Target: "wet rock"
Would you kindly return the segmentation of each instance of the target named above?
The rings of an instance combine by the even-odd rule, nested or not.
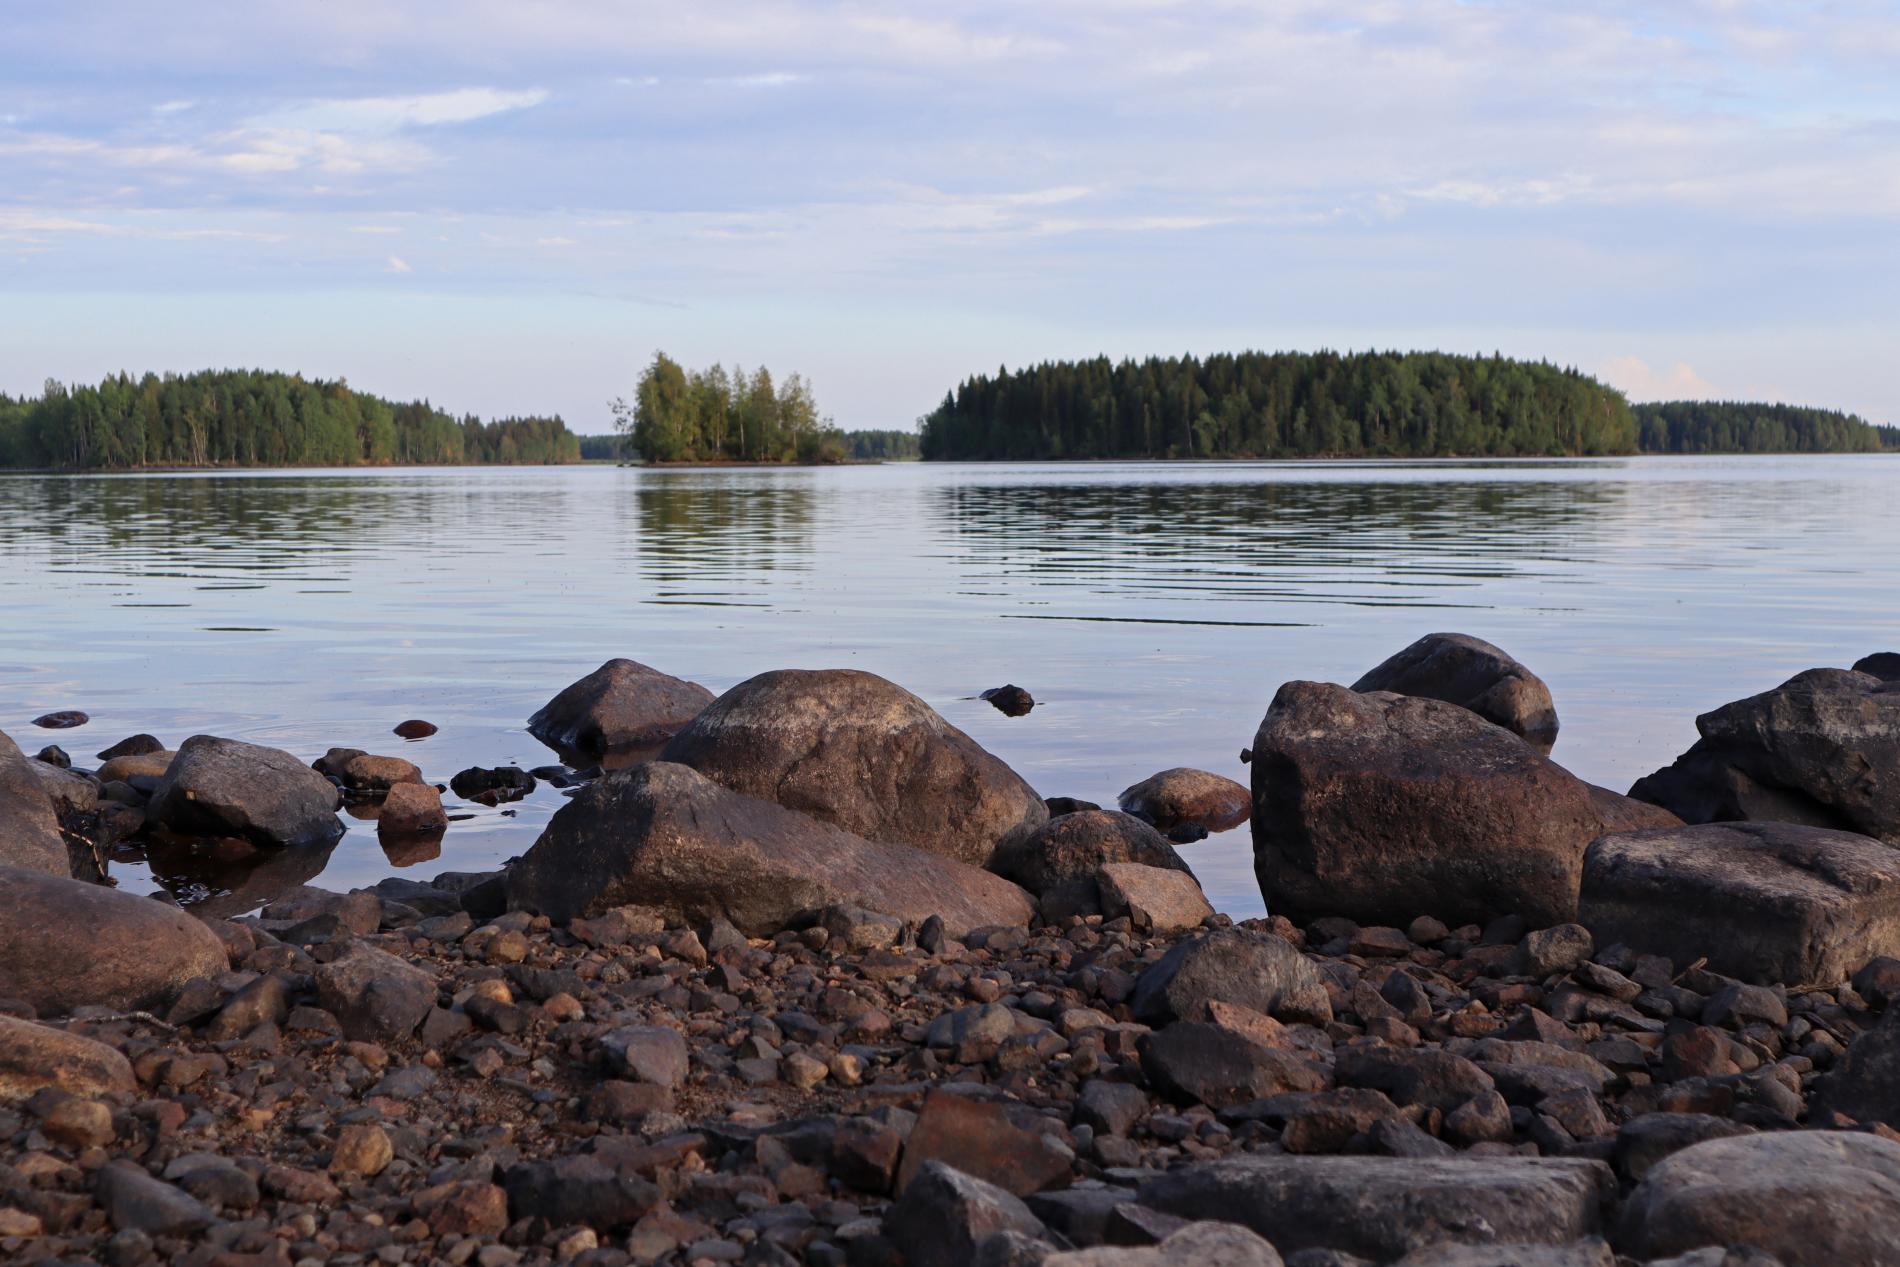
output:
[[[1458,633],[1433,633],[1423,637],[1363,675],[1351,688],[1360,692],[1387,692],[1442,701],[1464,707],[1491,723],[1518,735],[1542,754],[1549,754],[1558,735],[1559,723],[1549,689],[1543,681],[1514,658],[1484,640]]]
[[[90,721],[89,715],[80,710],[62,710],[44,714],[34,719],[31,724],[42,729],[69,729],[84,726]]]
[[[1126,914],[1137,928],[1165,933],[1195,928],[1215,913],[1196,880],[1188,873],[1132,863],[1108,863],[1097,873],[1096,882],[1102,913],[1112,919]]]
[[[1192,875],[1187,865],[1159,832],[1133,816],[1115,811],[1085,810],[1062,814],[1028,835],[1011,841],[998,849],[990,868],[1039,896],[1071,882],[1090,882],[1105,864],[1134,863]]]
[[[341,776],[346,787],[366,791],[386,791],[397,785],[422,783],[420,768],[402,758],[363,753],[352,758],[344,765]]]
[[[1673,764],[1637,782],[1630,795],[1667,807],[1689,823],[1728,821],[1776,821],[1853,831],[1900,846],[1900,695],[1890,682],[1864,672],[1813,668],[1764,693],[1734,702],[1696,718],[1700,739]]]
[[[636,903],[692,924],[723,917],[748,935],[767,936],[829,906],[853,905],[919,923],[937,913],[952,937],[985,925],[1026,925],[1032,913],[1026,893],[998,876],[911,847],[870,842],[777,805],[729,791],[684,766],[656,761],[611,774],[585,788],[557,813],[537,843],[507,874],[509,902],[516,908],[537,910],[562,921]]]
[[[1066,1186],[1075,1160],[1073,1150],[1050,1135],[1013,1122],[1008,1106],[935,1089],[927,1095],[905,1145],[895,1185],[903,1193],[919,1178],[928,1164],[939,1163],[1019,1197],[1053,1187]]]
[[[529,733],[556,750],[599,755],[620,749],[650,747],[667,742],[713,701],[713,694],[701,685],[675,678],[629,659],[613,659],[559,693],[528,720]]]
[[[1247,821],[1252,811],[1251,794],[1246,787],[1228,778],[1192,768],[1173,768],[1154,775],[1122,791],[1118,801],[1121,810],[1167,833],[1179,826],[1199,826],[1209,833],[1227,831]]]
[[[534,790],[535,782],[534,777],[516,766],[494,768],[472,767],[459,772],[450,779],[451,790],[459,797],[492,805],[520,800]]]
[[[1141,1064],[1144,1074],[1160,1092],[1182,1103],[1201,1103],[1217,1110],[1286,1093],[1319,1091],[1328,1084],[1323,1071],[1300,1054],[1270,1047],[1237,1030],[1207,1022],[1180,1021],[1150,1035],[1141,1046]]]
[[[1332,1018],[1326,992],[1312,963],[1285,941],[1275,936],[1242,929],[1221,929],[1183,941],[1142,972],[1130,1001],[1136,1018],[1153,1026],[1174,1020],[1203,1020],[1210,1002],[1234,1003],[1267,1015],[1324,1021]]]
[[[1712,970],[1752,982],[1837,983],[1877,955],[1900,954],[1900,854],[1877,841],[1848,833],[1779,823],[1738,823],[1679,828],[1606,836],[1590,847],[1585,864],[1580,917],[1602,945],[1618,942],[1686,964],[1706,955]]]
[[[1189,1222],[1152,1246],[1131,1247],[1107,1246],[1052,1254],[1040,1260],[1043,1267],[1282,1267],[1282,1259],[1271,1244],[1247,1229],[1232,1223],[1212,1221]]]
[[[1425,1158],[1250,1155],[1182,1168],[1143,1182],[1138,1199],[1144,1205],[1188,1219],[1224,1219],[1245,1225],[1287,1254],[1306,1249],[1341,1250],[1383,1263],[1436,1243],[1518,1242],[1535,1245],[1564,1245],[1599,1233],[1603,1207],[1615,1190],[1609,1168],[1591,1160],[1451,1157]]]
[[[446,830],[449,821],[436,788],[424,782],[398,783],[389,789],[377,820],[378,836],[406,837],[438,834]]]
[[[223,972],[228,965],[223,944],[202,922],[178,908],[117,889],[10,867],[0,867],[0,990],[0,998],[22,999],[47,1016],[89,1004],[121,1009],[163,1008],[191,978]]]
[[[393,733],[402,738],[409,740],[419,740],[438,733],[438,727],[428,721],[419,719],[411,719],[398,723],[393,729]]]
[[[50,798],[30,763],[11,738],[0,732],[0,865],[66,877],[70,872],[69,857]]]
[[[318,967],[314,976],[320,1005],[336,1017],[350,1038],[365,1041],[407,1037],[419,1026],[436,1002],[437,994],[434,977],[388,953],[360,943],[353,943],[341,957]]]
[[[1035,706],[1035,700],[1025,688],[1012,684],[984,690],[979,697],[1007,716],[1014,717],[1027,715]]]
[[[1018,775],[912,694],[875,675],[852,670],[784,670],[755,676],[721,696],[666,745],[662,759],[690,766],[719,784],[809,815],[868,840],[904,844],[979,866],[987,865],[999,846],[1035,831],[1048,817],[1043,802]]]
[[[1046,1230],[1019,1198],[998,1187],[934,1161],[925,1163],[886,1216],[885,1230],[909,1267],[966,1267],[974,1261],[979,1246],[994,1233],[1013,1232],[1038,1240],[1046,1239]]]
[[[1619,1225],[1618,1249],[1637,1258],[1656,1258],[1712,1246],[1746,1245],[1768,1252],[1791,1264],[1823,1263],[1841,1267],[1881,1267],[1894,1261],[1894,1247],[1900,1244],[1900,1145],[1871,1135],[1824,1131],[1761,1134],[1708,1141],[1680,1151],[1651,1168],[1626,1202]]]
[[[0,1104],[16,1102],[49,1088],[79,1096],[95,1096],[134,1090],[137,1086],[130,1063],[117,1051],[100,1042],[47,1025],[0,1014]]]
[[[119,1159],[107,1163],[99,1172],[96,1184],[97,1196],[114,1228],[171,1236],[187,1234],[208,1227],[215,1219],[213,1212],[189,1193],[153,1177],[135,1162]]]
[[[292,847],[332,843],[344,830],[335,813],[341,801],[337,789],[323,776],[285,751],[200,734],[185,740],[156,789],[148,811],[152,821],[186,836],[233,836],[263,848]]]
[[[165,745],[153,735],[141,733],[126,738],[97,753],[97,759],[104,761],[126,756],[137,756],[167,751]]]
[[[1333,913],[1364,922],[1401,925],[1422,912],[1451,920],[1482,921],[1501,914],[1519,914],[1542,926],[1574,920],[1584,850],[1604,826],[1589,786],[1514,737],[1455,704],[1383,693],[1364,695],[1327,683],[1293,682],[1281,687],[1255,739],[1253,765],[1255,870],[1269,908],[1296,918]]]

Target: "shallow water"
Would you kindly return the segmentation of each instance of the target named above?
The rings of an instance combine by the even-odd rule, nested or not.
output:
[[[821,470],[427,469],[78,477],[0,476],[0,725],[29,752],[57,742],[80,762],[128,733],[219,733],[289,748],[307,759],[342,744],[408,756],[440,783],[463,767],[554,760],[523,728],[528,715],[563,685],[619,654],[720,689],[770,667],[855,667],[882,673],[918,693],[1049,794],[1103,801],[1156,769],[1188,764],[1246,779],[1239,757],[1279,682],[1296,677],[1347,681],[1425,631],[1459,629],[1500,643],[1550,682],[1564,727],[1554,757],[1585,777],[1621,790],[1693,741],[1695,714],[1810,668],[1900,646],[1900,458],[1871,456],[1454,463],[899,465]],[[366,824],[354,824],[321,869],[326,887],[492,866],[529,846],[561,797],[547,786],[505,810],[463,806],[436,859],[389,859]],[[1217,906],[1241,916],[1261,911],[1245,828],[1184,849]],[[1040,706],[1012,719],[971,697],[1008,681],[1030,689]],[[59,707],[93,714],[81,730],[40,732],[28,720]],[[409,716],[435,721],[442,733],[411,744],[388,733]],[[136,891],[155,883],[142,866],[121,865],[114,877]]]

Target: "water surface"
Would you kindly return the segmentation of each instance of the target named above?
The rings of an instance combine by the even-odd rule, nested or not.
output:
[[[1502,644],[1550,682],[1564,727],[1554,757],[1585,777],[1621,790],[1693,741],[1695,714],[1810,668],[1900,646],[1900,459],[1878,456],[1560,461],[888,466],[833,469],[637,470],[595,466],[0,478],[0,726],[30,752],[56,741],[81,760],[127,734],[149,730],[171,744],[203,731],[281,746],[310,759],[334,744],[404,754],[440,783],[464,766],[553,761],[523,724],[555,691],[612,656],[630,656],[719,690],[771,667],[855,667],[900,681],[1021,771],[1042,793],[1111,802],[1118,790],[1163,767],[1191,764],[1246,780],[1239,757],[1279,682],[1298,677],[1346,682],[1425,631],[1458,629]],[[437,859],[388,858],[368,825],[355,824],[328,859],[321,883],[342,888],[390,875],[487,868],[526,849],[561,798],[547,787],[506,810],[464,806]],[[1184,849],[1217,905],[1239,915],[1260,911],[1245,828]],[[969,697],[1007,681],[1029,688],[1041,706],[1014,720]],[[38,732],[28,719],[69,706],[94,716],[78,731]],[[436,722],[440,735],[408,744],[388,732],[408,716]],[[129,865],[114,872],[127,888],[150,889],[152,877]]]

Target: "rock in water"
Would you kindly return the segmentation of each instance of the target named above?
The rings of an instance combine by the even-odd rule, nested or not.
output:
[[[32,725],[45,729],[69,729],[84,726],[90,721],[89,715],[80,710],[61,710],[42,715],[34,719]]]
[[[704,709],[715,697],[701,685],[675,678],[627,658],[615,658],[560,692],[528,720],[529,733],[558,751],[598,755],[626,748],[652,747],[667,741]]]
[[[1830,1267],[1892,1267],[1900,1255],[1900,1145],[1868,1134],[1797,1130],[1712,1140],[1677,1152],[1651,1169],[1626,1202],[1619,1227],[1618,1249],[1639,1259],[1653,1259],[1710,1246],[1746,1245],[1772,1254],[1787,1264],[1826,1264]]]
[[[1204,771],[1188,768],[1173,768],[1149,777],[1121,792],[1118,805],[1124,812],[1146,821],[1164,833],[1181,826],[1197,826],[1209,833],[1226,831],[1245,823],[1251,814],[1250,790],[1235,781]]]
[[[404,836],[439,834],[446,829],[448,822],[439,794],[434,786],[424,783],[404,783],[392,786],[385,798],[377,822],[379,835]]]
[[[122,740],[96,754],[100,761],[107,761],[124,756],[136,756],[165,751],[165,745],[154,736],[144,733],[139,733]]]
[[[1579,917],[1600,946],[1620,942],[1686,965],[1705,955],[1712,970],[1756,983],[1836,985],[1878,955],[1900,955],[1900,852],[1866,836],[1782,823],[1734,823],[1606,835],[1591,845],[1585,857]]]
[[[997,848],[1032,832],[1049,817],[1044,803],[1015,772],[909,692],[875,675],[853,670],[783,670],[755,676],[722,695],[666,746],[661,759],[690,766],[725,787],[797,810],[869,840],[904,844],[979,866],[988,865]]]
[[[1734,702],[1696,718],[1700,739],[1670,766],[1638,781],[1630,795],[1668,808],[1690,824],[1723,821],[1780,821],[1853,831],[1900,846],[1900,687],[1871,673],[1814,668],[1765,693]]]
[[[397,724],[391,733],[408,740],[420,740],[438,733],[438,726],[423,719],[409,719]]]
[[[330,843],[344,831],[336,815],[341,796],[328,779],[286,751],[201,734],[184,741],[155,792],[148,811],[150,819],[183,836],[233,836],[263,847],[287,847]]]
[[[1269,910],[1296,918],[1339,914],[1364,923],[1403,925],[1422,913],[1456,924],[1516,913],[1538,927],[1574,921],[1584,849],[1604,831],[1609,798],[1505,731],[1457,704],[1384,692],[1363,694],[1332,684],[1293,681],[1281,687],[1255,737],[1252,768],[1255,871]]]
[[[1537,675],[1496,646],[1478,638],[1458,633],[1433,633],[1423,637],[1363,675],[1351,689],[1362,692],[1388,692],[1454,703],[1517,735],[1546,755],[1552,750],[1560,726],[1549,689]]]
[[[116,1092],[133,1093],[138,1087],[130,1064],[122,1054],[100,1042],[45,1025],[0,1014],[0,1103],[18,1102],[50,1087],[77,1096],[98,1096]]]
[[[60,1014],[86,1004],[126,1010],[163,1007],[190,978],[222,974],[228,967],[226,952],[218,937],[198,919],[173,906],[108,887],[12,868],[0,868],[0,997],[28,1001],[42,1014]]]
[[[1140,1204],[1188,1219],[1222,1219],[1247,1226],[1287,1254],[1306,1249],[1332,1249],[1386,1263],[1425,1246],[1440,1243],[1568,1244],[1599,1232],[1603,1207],[1616,1191],[1611,1171],[1600,1162],[1568,1159],[1443,1157],[1279,1156],[1261,1154],[1184,1167],[1145,1181],[1138,1190]]]
[[[51,800],[33,767],[11,738],[0,731],[0,864],[62,876],[70,875],[70,861]]]
[[[1035,701],[1027,690],[1013,684],[987,689],[979,697],[1007,716],[1015,717],[1027,715],[1035,706]]]
[[[1026,925],[1033,911],[1027,893],[1000,876],[907,846],[873,842],[771,803],[736,793],[679,764],[654,762],[610,774],[585,788],[557,813],[539,840],[508,873],[509,904],[565,921],[636,903],[697,924],[723,917],[748,935],[770,935],[831,905],[853,905],[918,923],[937,913],[951,937],[986,924]]]

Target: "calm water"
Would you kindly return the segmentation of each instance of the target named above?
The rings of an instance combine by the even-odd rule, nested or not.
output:
[[[1554,757],[1585,777],[1621,789],[1693,740],[1693,715],[1817,664],[1845,665],[1868,651],[1900,648],[1900,458],[1824,457],[1539,462],[867,467],[831,470],[636,471],[599,467],[0,479],[0,725],[30,752],[57,741],[81,760],[131,732],[229,734],[314,757],[333,744],[403,753],[439,782],[469,764],[546,764],[554,758],[523,730],[526,717],[557,690],[611,656],[627,655],[719,690],[770,667],[856,667],[886,675],[918,693],[1049,794],[1101,800],[1159,768],[1190,764],[1246,779],[1238,760],[1278,683],[1296,677],[1347,681],[1421,633],[1448,628],[1487,637],[1519,656],[1551,683],[1564,728]],[[561,798],[545,786],[510,814],[476,807],[410,875],[489,867],[526,849]],[[1239,914],[1259,912],[1245,828],[1184,850],[1218,906]],[[400,871],[361,824],[329,856],[322,883],[345,888]],[[1029,688],[1042,706],[1013,720],[968,697],[1009,681]],[[54,708],[84,708],[95,720],[81,731],[37,732],[27,721]],[[389,728],[414,715],[442,726],[435,738],[406,745]],[[149,891],[153,877],[130,865],[114,873],[126,887]]]

